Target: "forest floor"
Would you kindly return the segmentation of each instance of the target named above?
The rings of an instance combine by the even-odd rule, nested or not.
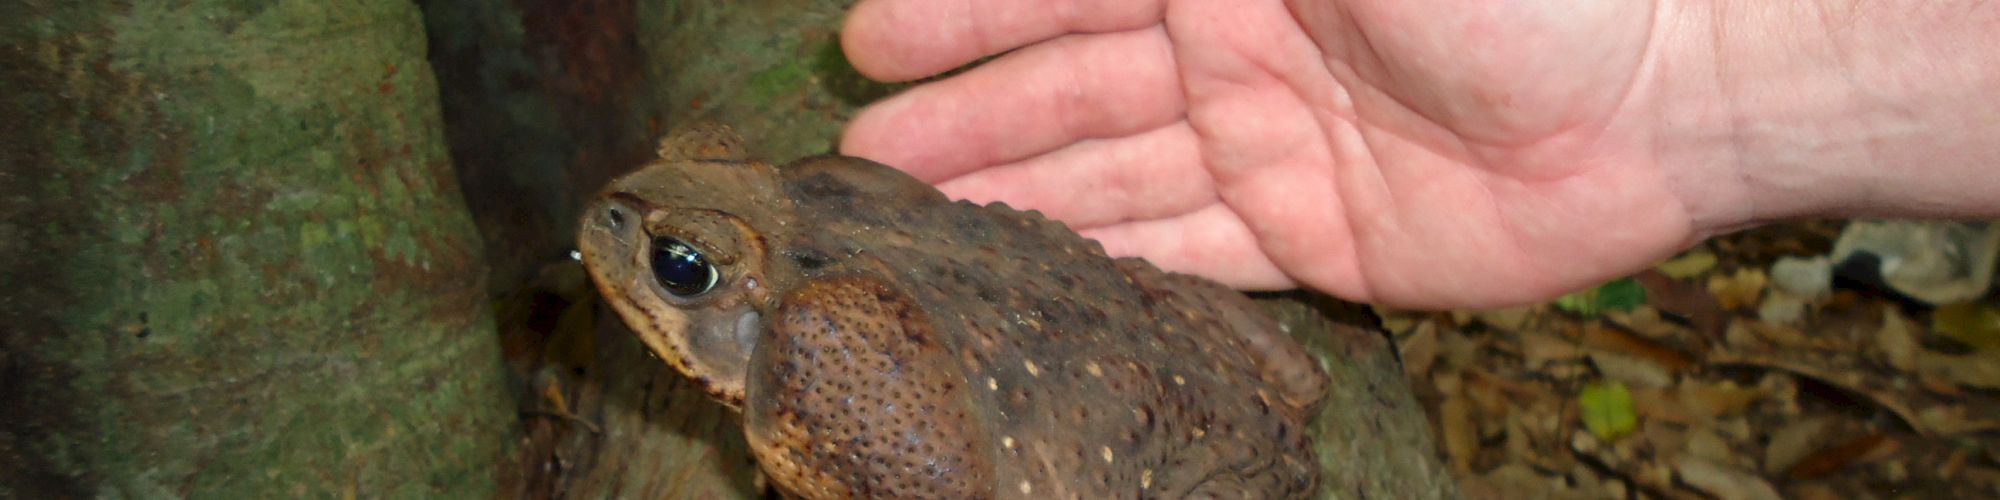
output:
[[[2000,490],[2000,343],[1992,301],[1936,308],[1876,288],[1844,283],[1819,296],[1798,297],[1776,290],[1769,272],[1781,257],[1825,254],[1844,224],[1830,221],[1775,226],[1713,239],[1645,273],[1554,303],[1510,310],[1437,313],[1380,311],[1400,350],[1409,377],[1428,413],[1439,448],[1469,498],[1705,498],[1744,499],[1995,498]]]

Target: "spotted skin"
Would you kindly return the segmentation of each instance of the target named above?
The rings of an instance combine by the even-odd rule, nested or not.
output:
[[[1318,471],[1305,431],[1327,383],[1318,366],[1245,296],[1199,278],[1162,272],[1140,260],[1108,258],[1098,245],[1033,212],[955,202],[892,168],[855,158],[816,156],[777,168],[742,157],[739,140],[725,130],[703,127],[663,142],[662,159],[618,180],[586,211],[579,243],[595,283],[648,347],[726,404],[741,409],[754,456],[784,494],[798,498],[1292,498],[1311,496]],[[711,256],[720,276],[715,288],[697,296],[677,297],[656,283],[648,256],[663,236],[683,241]]]

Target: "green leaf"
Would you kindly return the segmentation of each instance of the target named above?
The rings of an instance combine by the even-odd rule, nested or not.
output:
[[[1645,303],[1645,289],[1635,280],[1628,277],[1612,281],[1589,290],[1565,295],[1557,299],[1554,304],[1558,309],[1587,317],[1594,317],[1606,310],[1629,310]]]
[[[1975,303],[1941,305],[1932,314],[1933,331],[1980,350],[2000,350],[2000,309],[1985,306]]]
[[[1634,279],[1629,277],[1616,280],[1603,285],[1598,288],[1597,305],[1600,309],[1609,310],[1627,311],[1644,304],[1646,300],[1646,292],[1642,285]]]
[[[1599,291],[1595,288],[1560,296],[1554,303],[1555,307],[1561,310],[1587,317],[1595,317],[1599,312],[1596,305],[1596,296]]]
[[[1608,442],[1631,432],[1636,428],[1637,420],[1630,392],[1621,382],[1611,381],[1587,384],[1583,387],[1578,397],[1578,402],[1585,427],[1600,439]]]

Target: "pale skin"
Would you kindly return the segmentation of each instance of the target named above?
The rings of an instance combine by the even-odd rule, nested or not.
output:
[[[1313,288],[1354,300],[1417,308],[1504,306],[1539,301],[1641,269],[1705,237],[1769,221],[1812,216],[2000,217],[2000,4],[1988,1],[1846,0],[1813,2],[1536,0],[1508,2],[1265,0],[865,0],[854,7],[841,37],[849,58],[865,75],[890,81],[922,78],[993,54],[1005,55],[963,74],[919,86],[862,111],[844,134],[841,151],[903,168],[953,196],[1038,209],[1103,243],[1112,254],[1144,256],[1166,269],[1201,274],[1242,289]]]

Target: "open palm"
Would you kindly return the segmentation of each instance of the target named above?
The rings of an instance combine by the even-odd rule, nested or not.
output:
[[[994,53],[1004,56],[962,74],[914,88],[863,111],[844,135],[842,151],[903,168],[954,196],[1039,210],[1102,242],[1113,254],[1144,256],[1166,269],[1202,274],[1241,288],[1262,289],[1304,285],[1353,299],[1416,307],[1493,306],[1541,299],[1639,268],[1685,245],[1697,232],[1675,173],[1663,170],[1655,140],[1662,105],[1648,79],[1656,16],[1650,3],[1561,0],[1518,2],[1199,0],[865,0],[853,10],[842,40],[855,66],[872,77],[897,80],[923,77]]]

